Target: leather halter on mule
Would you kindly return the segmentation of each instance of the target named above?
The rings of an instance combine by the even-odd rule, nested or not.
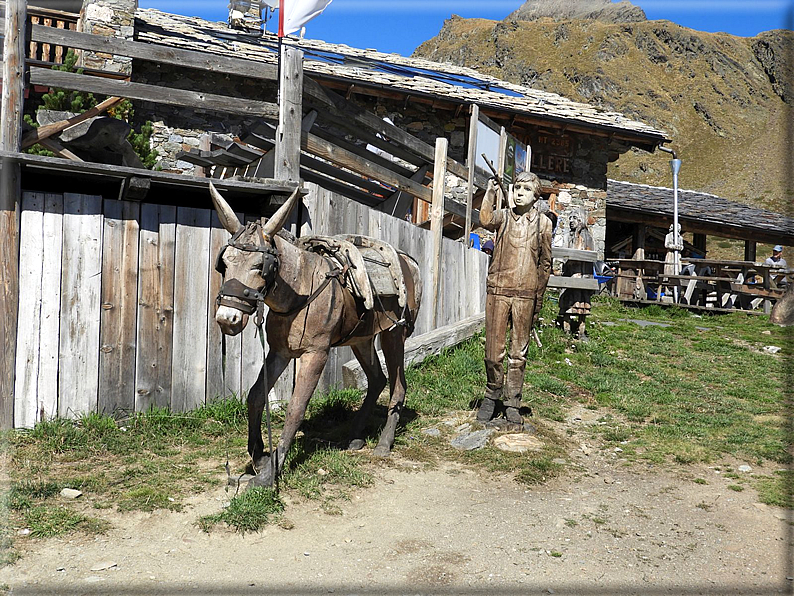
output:
[[[260,222],[256,221],[240,228],[221,249],[217,255],[215,268],[221,275],[225,276],[226,268],[223,257],[228,246],[244,252],[262,252],[263,260],[261,270],[261,276],[266,281],[261,291],[244,284],[237,279],[225,280],[220,289],[216,299],[216,304],[231,307],[250,315],[256,312],[255,323],[259,328],[263,323],[264,300],[267,293],[272,286],[278,269],[278,252],[270,243],[270,238],[266,239]],[[259,244],[242,243],[238,240],[247,229],[259,240]]]

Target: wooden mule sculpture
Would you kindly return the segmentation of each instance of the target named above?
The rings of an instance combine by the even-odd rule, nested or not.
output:
[[[418,265],[411,257],[387,247],[395,257],[393,271],[404,285],[399,295],[380,296],[370,288],[366,288],[367,301],[351,292],[348,277],[353,275],[351,263],[340,267],[339,263],[277,235],[298,199],[298,191],[263,225],[258,221],[244,226],[219,192],[210,184],[211,196],[222,224],[233,236],[218,256],[217,268],[225,277],[218,299],[216,321],[224,334],[235,335],[241,332],[252,314],[261,319],[264,302],[269,308],[265,325],[269,351],[263,369],[248,394],[248,451],[252,459],[255,473],[252,485],[270,486],[282,466],[328,358],[330,347],[349,345],[367,376],[368,387],[364,401],[354,420],[348,449],[361,449],[364,445],[364,425],[387,381],[375,350],[375,337],[379,334],[388,372],[391,395],[386,422],[374,452],[378,456],[389,456],[405,397],[404,343],[413,330],[421,299],[421,281]],[[261,430],[263,413],[268,393],[291,359],[300,361],[293,393],[286,410],[286,418],[274,458],[266,453]],[[357,270],[357,280],[368,279],[365,271]]]

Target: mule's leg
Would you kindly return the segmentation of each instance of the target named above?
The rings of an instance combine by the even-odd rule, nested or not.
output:
[[[390,331],[381,332],[381,343],[386,362],[390,386],[390,400],[386,423],[383,429],[377,446],[374,451],[374,455],[384,457],[389,455],[394,441],[395,433],[405,399],[406,385],[404,367],[404,348],[406,332],[404,327],[397,327]]]
[[[279,470],[282,468],[288,451],[299,427],[303,420],[307,404],[317,385],[328,358],[328,352],[311,352],[303,354],[300,358],[300,368],[296,380],[294,390],[287,408],[285,422],[278,444],[277,453],[277,466]],[[272,486],[275,477],[272,469],[271,460],[267,458],[259,473],[250,482],[255,486]]]
[[[247,401],[248,413],[248,452],[252,459],[255,470],[259,470],[267,461],[264,452],[264,445],[261,428],[263,411],[265,406],[265,398],[287,366],[289,359],[278,355],[275,351],[271,350],[268,354],[263,368],[267,373],[267,391],[263,393],[262,388],[264,382],[262,370],[248,393]]]
[[[386,385],[387,379],[382,370],[375,348],[375,338],[371,337],[365,344],[353,345],[351,347],[367,378],[367,394],[361,406],[354,419],[348,449],[353,450],[361,449],[365,443],[363,436],[364,427],[380,394]]]

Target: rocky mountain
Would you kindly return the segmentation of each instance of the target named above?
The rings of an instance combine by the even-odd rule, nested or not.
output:
[[[509,15],[506,20],[511,21],[529,21],[545,17],[552,18],[557,21],[580,19],[588,19],[611,23],[646,21],[646,16],[644,11],[627,0],[614,3],[610,0],[528,0],[525,4]]]
[[[787,162],[792,154],[792,129],[794,31],[771,30],[752,38],[696,31],[665,20],[650,21],[640,17],[641,11],[626,1],[614,4],[606,0],[567,1],[561,0],[531,0],[504,21],[450,17],[437,36],[420,45],[413,55],[478,69],[482,72],[619,112],[669,132],[683,165],[680,175],[681,186],[785,213],[794,200]],[[667,153],[628,152],[610,167],[609,176],[615,179],[659,185],[672,185]]]

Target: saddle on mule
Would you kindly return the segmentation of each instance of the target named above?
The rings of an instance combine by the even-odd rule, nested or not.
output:
[[[345,286],[357,299],[361,300],[366,310],[372,310],[380,297],[397,297],[399,308],[405,308],[407,301],[407,293],[405,281],[399,259],[400,254],[411,257],[394,249],[391,245],[377,239],[359,235],[347,235],[325,236],[315,235],[298,238],[297,245],[301,248],[316,253],[333,262],[335,266],[346,272],[343,282]]]

